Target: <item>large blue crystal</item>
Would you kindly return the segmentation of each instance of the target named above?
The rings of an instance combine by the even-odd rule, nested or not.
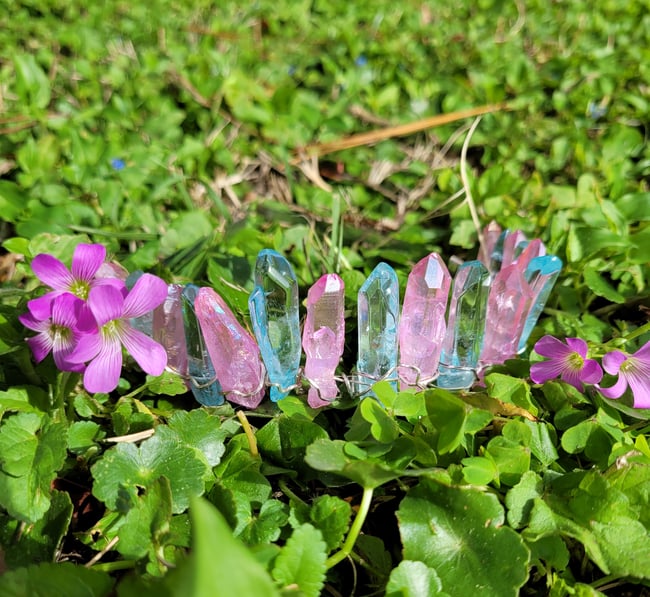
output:
[[[476,379],[475,371],[481,351],[485,326],[485,317],[489,286],[489,271],[480,261],[469,261],[460,266],[454,278],[449,309],[447,333],[443,346],[438,378],[435,383],[440,387],[451,389],[469,388]]]
[[[358,359],[357,363],[358,391],[364,395],[376,381],[389,377],[393,386],[397,390],[396,373],[398,358],[399,285],[395,271],[387,263],[381,263],[376,266],[359,291],[358,296]]]
[[[287,260],[275,251],[266,248],[258,254],[254,272],[255,287],[249,298],[249,307],[253,328],[267,372],[271,386],[270,395],[272,401],[276,401],[286,396],[289,390],[295,383],[300,364],[301,348],[298,289],[295,273]]]
[[[223,404],[225,399],[205,344],[195,312],[194,303],[199,290],[198,286],[189,283],[184,289],[181,296],[184,328],[187,345],[188,369],[188,385],[197,401],[206,406],[217,406]]]
[[[552,255],[545,255],[531,259],[525,271],[525,277],[531,287],[533,295],[532,305],[525,321],[518,345],[518,352],[524,351],[529,337],[541,314],[557,279],[561,270],[563,263],[559,257]]]

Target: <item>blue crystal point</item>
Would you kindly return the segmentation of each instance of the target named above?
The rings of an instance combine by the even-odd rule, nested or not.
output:
[[[199,290],[198,286],[189,283],[182,291],[181,300],[184,328],[187,345],[189,387],[197,401],[201,404],[207,406],[217,406],[223,404],[225,399],[220,386],[203,338],[195,312],[194,303]]]
[[[253,328],[267,372],[271,386],[270,397],[272,401],[280,400],[288,394],[288,389],[295,384],[301,357],[301,344],[298,289],[295,273],[286,258],[273,250],[265,249],[258,254],[254,272],[255,287],[249,298],[249,308]]]
[[[502,263],[503,261],[504,245],[506,237],[510,234],[510,231],[507,229],[502,231],[490,255],[490,261],[489,270],[491,274],[498,272],[501,268]]]
[[[476,379],[475,372],[481,351],[484,333],[486,308],[489,291],[489,271],[480,261],[469,261],[460,266],[454,278],[449,309],[447,333],[444,341],[436,386],[448,389],[460,389],[470,387]]]
[[[392,385],[397,389],[396,372],[398,360],[399,283],[395,271],[387,263],[380,263],[375,268],[359,290],[358,297],[358,359],[357,363],[358,391],[364,395],[375,382],[390,375]]]
[[[532,305],[525,321],[518,345],[518,352],[525,350],[526,344],[543,310],[563,265],[561,259],[553,255],[545,255],[531,259],[525,271],[525,276],[532,289],[533,295]]]

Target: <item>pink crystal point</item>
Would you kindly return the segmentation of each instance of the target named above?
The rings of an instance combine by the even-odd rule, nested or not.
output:
[[[502,269],[512,264],[516,259],[521,250],[517,250],[521,243],[525,243],[527,240],[525,234],[520,230],[508,233],[503,244],[503,257],[501,267]]]
[[[259,347],[250,333],[242,327],[221,297],[213,289],[204,287],[199,289],[195,302],[195,311],[217,378],[226,397],[230,401],[251,408],[257,407],[265,395],[264,379],[265,371],[261,361]]]
[[[345,336],[344,303],[344,282],[337,274],[325,274],[308,290],[307,303],[307,315],[303,332],[302,343],[306,356],[304,375],[312,383],[308,395],[308,404],[314,409],[328,404],[334,400],[338,394],[338,389],[334,378],[335,370],[343,353]]]
[[[184,286],[171,283],[168,287],[168,295],[164,302],[153,311],[153,339],[160,343],[166,350],[168,357],[168,369],[186,377],[188,370],[188,364],[187,343],[185,333],[181,303],[181,297]]]
[[[495,276],[490,289],[486,314],[486,324],[483,347],[479,361],[484,365],[502,363],[507,359],[514,358],[517,353],[519,338],[523,329],[533,298],[533,292],[525,277],[523,270],[515,263],[503,269]]]
[[[484,264],[486,268],[490,267],[492,254],[494,251],[502,231],[501,227],[494,221],[491,221],[483,230],[483,243],[480,247],[478,255],[478,259]]]
[[[540,239],[534,239],[527,244],[520,254],[516,255],[513,263],[516,263],[521,272],[525,272],[532,259],[542,256],[546,254],[546,250],[545,246]]]
[[[402,387],[423,386],[434,379],[437,371],[446,331],[445,313],[451,280],[450,275],[444,262],[438,254],[432,253],[416,264],[408,278],[399,327],[400,365],[398,369]]]

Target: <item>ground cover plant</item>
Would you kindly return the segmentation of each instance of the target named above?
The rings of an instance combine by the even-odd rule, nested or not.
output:
[[[650,581],[650,463],[647,359],[650,255],[650,153],[646,142],[650,96],[650,18],[641,3],[457,2],[257,2],[253,3],[155,0],[149,3],[0,0],[9,20],[0,35],[0,209],[2,248],[0,312],[0,594],[7,595],[273,595],[645,595]],[[60,351],[36,363],[26,339],[41,333],[26,317],[28,301],[44,295],[37,255],[49,254],[74,270],[73,255],[80,244],[105,246],[109,260],[167,281],[215,287],[246,327],[254,258],[263,247],[285,254],[296,270],[302,297],[323,272],[338,272],[346,283],[346,346],[339,370],[348,373],[356,363],[356,292],[380,260],[395,266],[403,289],[411,266],[434,250],[453,266],[477,255],[479,228],[491,222],[540,238],[565,266],[526,350],[520,357],[485,371],[484,384],[465,392],[396,392],[383,382],[374,389],[380,401],[348,397],[320,410],[309,409],[304,391],[250,411],[232,405],[199,407],[178,375],[126,355],[115,389],[89,388]],[[619,354],[638,356],[639,386]],[[620,399],[607,397],[616,380],[632,380]],[[423,121],[441,114],[449,116],[442,124]]]

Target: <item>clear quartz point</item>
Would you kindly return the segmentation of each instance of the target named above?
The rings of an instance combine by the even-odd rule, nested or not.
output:
[[[469,388],[476,379],[476,370],[483,342],[487,301],[489,289],[489,272],[484,264],[477,260],[466,262],[459,267],[454,278],[449,308],[447,331],[440,360],[439,375],[436,381],[437,386],[448,389],[458,389]]]
[[[357,392],[362,395],[367,394],[375,382],[388,377],[393,378],[397,367],[399,307],[399,286],[395,271],[387,263],[379,263],[358,291],[358,333]],[[397,383],[391,380],[393,387],[397,390]]]
[[[194,305],[199,289],[196,285],[190,284],[182,290],[181,299],[182,314],[187,347],[187,364],[188,386],[197,401],[201,404],[207,406],[217,406],[223,404],[225,399],[205,344],[196,315]]]
[[[300,364],[301,350],[298,287],[295,274],[287,259],[272,249],[264,249],[258,255],[254,272],[255,287],[249,298],[249,307],[254,333],[258,343],[271,386],[270,395],[272,401],[276,401],[286,396],[290,387],[294,385]]]
[[[436,377],[442,346],[446,332],[446,310],[451,280],[451,277],[444,262],[438,254],[432,253],[418,262],[409,275],[405,292],[399,327],[399,336],[400,364],[398,370],[402,388],[424,386]]]
[[[344,350],[345,334],[344,305],[344,282],[337,274],[325,274],[308,290],[307,303],[307,315],[303,331],[302,344],[306,354],[305,375],[311,385],[308,395],[308,402],[311,407],[316,408],[330,403],[338,396],[338,390],[335,379],[335,371]]]
[[[223,391],[229,401],[251,408],[257,407],[265,395],[265,371],[260,356],[259,348],[254,338],[239,322],[220,295],[210,288],[203,287],[199,289],[195,302],[195,310],[210,358]]]

